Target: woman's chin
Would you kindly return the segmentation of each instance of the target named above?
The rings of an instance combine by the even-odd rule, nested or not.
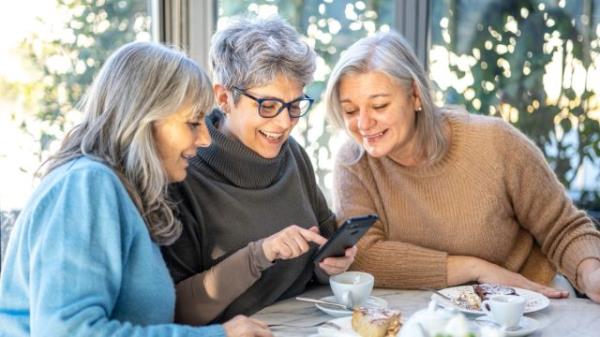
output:
[[[363,147],[368,155],[375,158],[379,158],[385,156],[388,152],[388,151],[380,146],[376,146],[366,145],[363,144]]]
[[[186,171],[185,169],[180,172],[172,172],[168,174],[168,179],[169,183],[175,183],[183,181],[186,178],[187,174],[187,169]]]
[[[278,156],[281,151],[283,143],[282,141],[281,143],[277,144],[266,144],[266,146],[262,146],[260,149],[256,149],[254,150],[257,154],[266,159],[272,159]]]
[[[272,159],[278,156],[280,150],[276,151],[262,151],[258,153],[260,156],[266,159]]]

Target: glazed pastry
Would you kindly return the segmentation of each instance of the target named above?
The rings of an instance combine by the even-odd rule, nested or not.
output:
[[[481,304],[481,300],[477,294],[472,289],[468,289],[460,292],[458,296],[452,300],[453,302],[460,307],[469,310],[480,310]]]
[[[395,337],[400,329],[401,327],[401,313],[397,310],[378,308],[368,308],[361,307],[353,309],[352,320],[352,327],[354,331],[362,337]]]

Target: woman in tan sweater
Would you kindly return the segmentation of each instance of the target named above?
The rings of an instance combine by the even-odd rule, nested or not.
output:
[[[334,207],[339,219],[375,212],[381,218],[361,241],[353,267],[374,274],[377,286],[396,288],[444,287],[471,282],[492,282],[534,290],[554,298],[567,297],[566,291],[549,286],[558,272],[566,276],[574,286],[595,301],[600,303],[600,235],[584,212],[577,209],[535,145],[516,129],[498,118],[467,114],[459,110],[434,106],[427,75],[404,39],[395,33],[381,33],[358,41],[342,55],[329,80],[326,96],[331,119],[354,139],[341,148],[336,158],[334,186]]]

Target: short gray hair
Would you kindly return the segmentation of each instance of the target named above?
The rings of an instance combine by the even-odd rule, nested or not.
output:
[[[213,81],[229,88],[236,86],[243,88],[247,88],[265,85],[274,80],[276,76],[280,74],[305,86],[311,82],[316,68],[316,54],[307,43],[302,41],[295,29],[278,16],[274,16],[264,19],[253,17],[236,17],[224,28],[216,32],[212,38],[209,54],[209,62],[213,77]],[[235,95],[233,99],[237,102],[239,96]]]
[[[214,99],[209,78],[197,64],[183,53],[156,43],[134,42],[121,47],[108,58],[81,102],[85,120],[69,131],[58,152],[48,160],[48,172],[72,159],[85,155],[102,162],[114,169],[124,184],[144,219],[153,240],[159,244],[170,244],[178,238],[182,229],[181,224],[174,216],[167,198],[168,179],[157,150],[153,134],[152,123],[176,112],[185,104],[191,103],[195,117],[202,118],[203,114],[212,108]]]
[[[420,63],[406,40],[398,34],[393,32],[381,32],[371,36],[360,39],[342,53],[329,78],[325,95],[328,116],[333,125],[339,128],[344,128],[343,112],[340,101],[339,92],[339,83],[345,75],[357,74],[378,71],[384,73],[397,83],[411,92],[414,85],[419,94],[422,110],[417,113],[416,127],[417,145],[430,164],[442,158],[448,147],[448,141],[444,135],[442,122],[441,109],[435,106],[430,83],[423,67]]]

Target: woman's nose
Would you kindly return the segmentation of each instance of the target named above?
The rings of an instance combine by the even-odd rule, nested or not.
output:
[[[286,108],[282,111],[276,116],[273,119],[278,126],[282,128],[287,129],[293,124],[294,120],[292,117],[290,117],[288,108]]]
[[[371,128],[373,124],[374,120],[371,117],[371,115],[369,111],[365,110],[361,110],[359,111],[358,122],[358,128],[362,130],[367,130]]]

